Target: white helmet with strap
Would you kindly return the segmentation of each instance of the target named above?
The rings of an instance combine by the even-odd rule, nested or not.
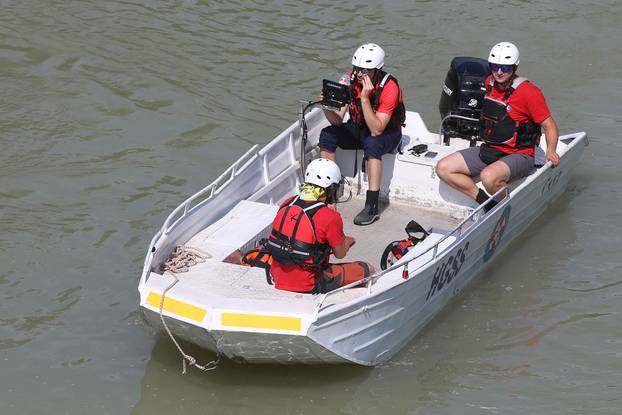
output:
[[[352,58],[352,65],[355,66],[366,69],[381,69],[384,65],[385,52],[379,45],[372,43],[368,43],[362,45],[357,49]]]
[[[493,64],[506,65],[514,65],[518,66],[520,62],[520,54],[518,49],[513,43],[509,42],[500,42],[492,47],[489,55],[488,62]]]
[[[324,188],[328,188],[331,184],[338,184],[341,180],[341,173],[337,164],[331,160],[323,158],[319,158],[312,161],[307,167],[304,180],[308,183]]]

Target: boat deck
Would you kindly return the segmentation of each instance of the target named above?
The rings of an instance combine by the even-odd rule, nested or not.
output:
[[[208,254],[206,261],[192,266],[187,272],[176,274],[180,281],[170,292],[175,298],[197,305],[207,305],[216,308],[272,312],[283,311],[306,314],[312,313],[316,304],[316,296],[280,291],[267,284],[263,269],[238,265],[241,254],[252,248],[255,241],[267,234],[277,210],[277,206],[247,201],[242,201],[222,218],[194,236],[185,246]],[[355,226],[352,219],[363,208],[364,200],[355,196],[351,201],[337,205],[342,215],[346,234],[354,237],[357,242],[341,262],[361,260],[370,263],[379,271],[381,255],[388,242],[406,238],[405,226],[413,218],[426,229],[434,228],[435,233],[413,250],[412,254],[426,249],[437,241],[442,235],[456,226],[460,219],[404,203],[390,203],[382,209],[381,219],[368,226]],[[171,283],[171,276],[152,272],[148,282],[152,289],[161,292]],[[341,303],[365,294],[366,288],[355,288],[331,297],[331,302]],[[159,307],[159,295],[154,295],[149,302],[153,308]],[[422,262],[430,260],[422,258]]]
[[[372,224],[365,226],[354,225],[353,219],[364,207],[364,199],[356,197],[346,203],[338,204],[338,209],[342,216],[344,223],[344,232],[348,235],[354,237],[356,242],[342,261],[362,260],[371,264],[380,271],[380,258],[387,245],[392,241],[405,239],[407,235],[404,229],[410,220],[416,220],[424,229],[429,230],[433,227],[439,230],[452,231],[463,218],[453,217],[445,213],[441,213],[401,202],[392,202],[381,209],[381,218]]]
[[[364,261],[373,265],[376,269],[380,271],[380,257],[386,246],[393,241],[407,238],[405,227],[413,219],[419,223],[424,229],[429,230],[433,227],[442,230],[451,231],[460,223],[460,219],[454,218],[444,213],[440,213],[401,202],[392,202],[380,210],[381,218],[370,225],[364,226],[353,225],[354,218],[364,207],[365,199],[354,198],[348,202],[338,205],[338,209],[342,216],[346,235],[354,237],[356,242],[342,261]]]
[[[332,259],[336,262],[363,261],[370,263],[378,270],[380,269],[380,258],[385,248],[390,242],[407,238],[405,227],[410,220],[416,220],[426,230],[433,228],[441,233],[446,233],[454,229],[462,219],[402,202],[388,203],[381,207],[381,218],[372,224],[365,226],[354,225],[353,219],[364,206],[364,198],[354,197],[347,202],[338,204],[338,210],[343,218],[345,234],[354,237],[356,242],[343,260]],[[246,201],[242,201],[224,217],[193,237],[186,245],[208,253],[214,259],[230,264],[239,264],[241,255],[254,247],[256,241],[267,235],[277,210],[276,206]]]

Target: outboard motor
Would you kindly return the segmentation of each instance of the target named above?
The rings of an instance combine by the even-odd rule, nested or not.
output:
[[[439,105],[439,109],[442,119],[440,132],[443,137],[443,142],[448,145],[450,137],[457,137],[471,141],[469,145],[474,146],[476,141],[479,137],[479,121],[485,89],[485,79],[490,73],[489,63],[483,59],[472,57],[457,57],[452,60],[444,83]]]

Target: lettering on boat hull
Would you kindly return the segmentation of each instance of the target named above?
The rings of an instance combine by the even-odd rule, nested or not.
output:
[[[466,242],[466,244],[458,249],[455,256],[451,256],[434,270],[434,275],[428,293],[426,297],[426,301],[432,298],[435,294],[439,292],[447,285],[448,285],[459,272],[465,261],[466,255],[470,242]]]

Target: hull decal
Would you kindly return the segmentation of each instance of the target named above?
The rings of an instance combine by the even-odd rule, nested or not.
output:
[[[207,310],[194,306],[178,300],[173,299],[167,296],[164,301],[163,310],[173,314],[176,314],[201,323],[207,314]],[[159,309],[162,296],[154,292],[150,292],[147,298],[147,303],[156,308]]]
[[[271,329],[293,331],[300,331],[302,324],[301,319],[296,317],[290,317],[263,315],[251,314],[233,313],[223,312],[221,318],[221,324],[224,326],[242,327],[262,329]]]
[[[503,212],[500,218],[496,224],[494,229],[490,236],[485,249],[485,253],[483,259],[485,263],[492,257],[501,238],[506,229],[509,222],[511,207],[512,206],[508,205]]]
[[[426,297],[426,302],[432,298],[435,294],[439,292],[453,280],[453,278],[457,276],[465,262],[466,257],[466,253],[471,243],[467,241],[465,245],[457,250],[456,255],[452,255],[435,269],[433,278]]]

